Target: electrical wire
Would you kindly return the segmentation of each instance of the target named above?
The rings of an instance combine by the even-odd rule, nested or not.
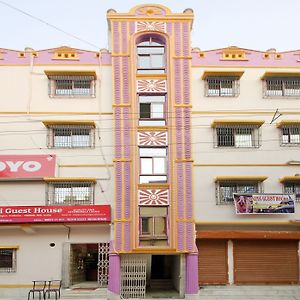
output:
[[[50,27],[67,35],[71,37],[89,45],[93,47],[93,48],[100,49],[100,47],[81,38],[60,28],[33,15],[12,5],[0,0],[0,3],[14,10],[42,23]]]

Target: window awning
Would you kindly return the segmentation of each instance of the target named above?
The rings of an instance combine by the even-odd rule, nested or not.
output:
[[[261,78],[263,80],[267,78],[274,77],[298,77],[300,76],[300,72],[265,72]]]
[[[265,180],[269,177],[265,176],[218,176],[214,178],[215,182],[220,181],[260,181],[260,182]]]
[[[223,76],[232,77],[236,77],[240,78],[244,73],[244,71],[239,71],[221,70],[218,70],[214,71],[204,71],[204,73],[202,75],[201,79],[205,80],[208,77],[218,77]]]
[[[95,79],[97,78],[96,71],[92,70],[75,70],[71,71],[67,70],[44,70],[44,72],[48,77],[59,76],[90,76],[94,78]]]
[[[212,122],[211,127],[215,127],[221,125],[251,125],[260,126],[264,124],[266,122],[263,120],[239,120],[221,119],[217,119]]]
[[[300,125],[300,120],[283,120],[277,123],[276,124],[277,127],[280,128],[284,126],[293,125]]]
[[[70,125],[87,126],[96,127],[95,123],[94,121],[84,120],[46,120],[42,121],[42,122],[46,128],[52,125]]]
[[[43,178],[45,182],[91,182],[96,183],[97,181],[97,179],[96,178],[82,177],[45,177]]]
[[[296,182],[294,181],[300,182],[300,176],[286,176],[284,177],[283,177],[279,179],[280,183],[291,182]]]

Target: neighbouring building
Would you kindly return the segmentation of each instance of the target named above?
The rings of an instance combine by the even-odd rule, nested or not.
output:
[[[97,282],[98,286],[107,287],[109,299],[144,298],[153,291],[175,291],[178,297],[192,299],[197,296],[199,285],[220,284],[299,284],[300,196],[300,51],[276,52],[275,48],[265,51],[250,50],[232,46],[220,49],[203,51],[190,45],[194,11],[187,9],[182,13],[174,13],[162,5],[146,4],[134,7],[127,13],[107,12],[110,48],[95,52],[63,46],[39,51],[29,48],[23,51],[0,49],[1,112],[0,117],[0,296],[31,286],[32,280],[62,279],[64,288],[85,281]]]

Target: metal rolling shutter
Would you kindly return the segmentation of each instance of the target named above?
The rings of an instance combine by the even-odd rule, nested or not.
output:
[[[199,283],[200,285],[211,284],[228,284],[228,273],[227,250],[227,240],[204,240],[197,240],[198,253],[198,263]]]
[[[234,281],[238,284],[263,284],[267,283],[274,284],[280,283],[284,284],[299,283],[298,245],[298,240],[234,240]]]

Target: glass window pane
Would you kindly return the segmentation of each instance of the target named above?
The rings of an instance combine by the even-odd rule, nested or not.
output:
[[[150,68],[151,66],[151,60],[149,55],[139,55],[138,58],[138,68],[142,69],[145,68]]]
[[[140,156],[142,157],[146,156],[147,157],[166,157],[167,151],[166,153],[167,149],[165,148],[140,148]]]
[[[151,55],[151,67],[154,68],[163,68],[164,66],[164,56],[162,55]]]
[[[151,104],[149,103],[140,103],[140,118],[149,118],[147,119],[151,118]]]
[[[165,96],[163,95],[139,95],[139,102],[142,103],[159,102],[163,103],[164,101],[165,103]]]
[[[154,229],[155,233],[154,231],[155,236],[162,236],[166,235],[166,221],[165,217],[155,217]]]
[[[141,158],[141,174],[151,174],[153,173],[152,164],[152,158]]]
[[[166,162],[165,158],[161,158],[155,157],[153,158],[154,170],[154,174],[166,174]]]
[[[158,103],[152,103],[151,108],[152,106],[152,113],[151,118],[157,118],[155,119],[164,118],[164,104]]]
[[[141,175],[140,178],[140,183],[163,183],[167,182],[167,176],[165,175],[150,175],[152,176],[146,175]]]
[[[235,146],[238,147],[252,147],[252,137],[251,135],[241,134],[236,134],[235,137]]]

